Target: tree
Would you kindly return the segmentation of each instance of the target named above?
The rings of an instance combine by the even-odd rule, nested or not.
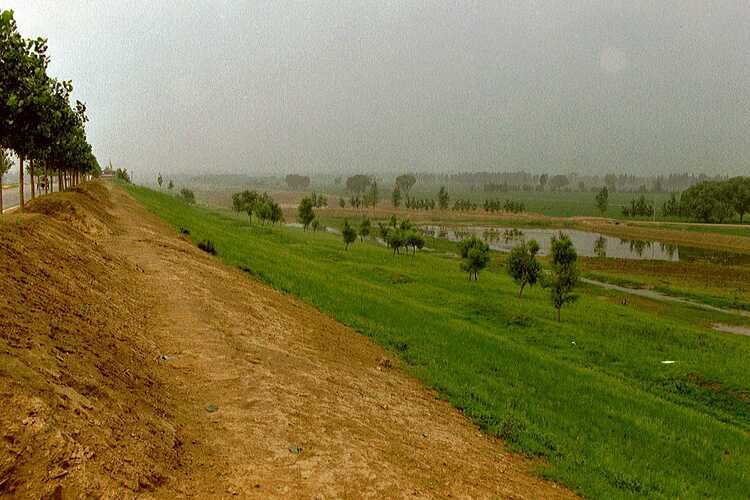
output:
[[[537,283],[539,275],[541,271],[541,266],[536,257],[539,250],[539,245],[534,239],[527,242],[523,242],[512,249],[506,262],[507,271],[516,283],[520,285],[519,294],[520,298],[526,285],[532,286]]]
[[[595,198],[597,207],[603,216],[606,212],[608,207],[608,198],[609,192],[607,186],[604,186],[598,193]]]
[[[469,274],[469,280],[473,275],[475,282],[478,278],[478,272],[485,268],[489,262],[489,246],[477,237],[473,236],[464,240],[460,244],[460,253],[462,260],[461,269]]]
[[[441,210],[447,210],[449,203],[449,195],[446,188],[442,185],[438,194],[438,204]]]
[[[350,244],[354,242],[357,237],[357,233],[355,229],[345,219],[344,224],[342,231],[342,235],[345,245],[345,249],[348,250]]]
[[[157,181],[159,188],[161,188],[163,183],[163,178],[161,174],[162,173],[158,173]]]
[[[174,185],[172,180],[170,179],[168,183],[168,189],[171,191],[173,189]]]
[[[339,207],[341,208],[345,208],[346,204],[346,202],[344,198],[339,198]]]
[[[359,229],[359,234],[362,241],[370,236],[371,228],[371,222],[369,218],[365,218],[360,224]]]
[[[310,184],[310,179],[308,176],[304,176],[295,174],[290,174],[285,177],[285,181],[290,190],[298,190],[307,189]]]
[[[370,185],[372,181],[370,177],[362,174],[358,174],[347,178],[346,183],[346,188],[349,192],[357,197],[365,192]]]
[[[568,235],[561,232],[552,236],[551,243],[551,258],[552,276],[543,280],[543,286],[550,290],[550,295],[553,306],[557,312],[557,320],[560,321],[561,313],[561,309],[565,304],[574,302],[577,298],[572,292],[578,281],[578,273],[576,265],[577,259],[577,253]]]
[[[10,155],[5,149],[0,149],[0,216],[3,211],[3,197],[2,180],[4,175],[9,171],[12,166],[12,163]]]
[[[539,184],[542,190],[544,190],[544,188],[546,185],[549,179],[549,178],[548,174],[542,174],[539,178]]]
[[[681,197],[680,204],[681,212],[690,217],[701,220],[705,222],[721,222],[730,217],[733,211],[731,191],[726,183],[714,181],[703,181],[691,187],[684,191]]]
[[[614,174],[610,173],[605,175],[604,182],[608,189],[608,191],[613,193],[616,192],[617,176]]]
[[[386,243],[388,242],[388,238],[391,228],[386,224],[382,222],[378,222],[378,228],[379,234],[381,239]]]
[[[400,206],[402,197],[401,190],[398,184],[396,184],[393,190],[391,199],[393,207],[395,208],[399,208]]]
[[[414,256],[416,254],[416,250],[419,249],[421,250],[424,246],[425,242],[424,237],[416,231],[412,229],[405,231],[404,239],[405,247],[412,247]]]
[[[387,228],[386,233],[385,240],[388,246],[393,249],[394,255],[399,253],[399,249],[405,245],[405,240],[403,232],[399,229],[394,227],[395,228]],[[382,228],[381,233],[382,235]]]
[[[298,222],[303,225],[304,230],[307,230],[310,224],[315,218],[314,208],[313,204],[312,199],[308,197],[304,197],[301,201],[298,207],[298,211],[297,218]]]
[[[373,181],[370,187],[369,193],[367,197],[370,206],[376,207],[379,201],[379,194],[377,182]]]
[[[730,203],[739,216],[740,222],[741,224],[743,221],[744,214],[750,212],[750,177],[737,177],[727,180],[729,199]]]
[[[569,184],[569,180],[567,176],[562,174],[558,174],[549,179],[549,183],[551,190],[555,191],[562,188],[567,186]]]
[[[416,181],[416,176],[409,174],[405,174],[397,177],[396,180],[396,185],[401,193],[408,197],[410,193],[411,188],[415,185]]]
[[[185,202],[189,204],[194,204],[196,200],[193,191],[187,188],[182,188],[180,191],[180,195]]]
[[[76,185],[88,175],[98,173],[100,168],[87,141],[84,126],[87,121],[85,105],[77,100],[73,108],[69,100],[73,87],[69,81],[59,81],[48,76],[46,72],[50,60],[46,53],[47,41],[43,38],[26,40],[18,33],[12,10],[0,10],[0,61],[3,67],[0,76],[0,145],[14,151],[19,159],[19,203],[21,212],[24,206],[24,161],[28,162],[32,185],[32,194],[36,185],[34,177],[45,172],[50,165],[58,171],[58,184],[62,187]],[[43,172],[39,167],[42,163],[45,168]]]

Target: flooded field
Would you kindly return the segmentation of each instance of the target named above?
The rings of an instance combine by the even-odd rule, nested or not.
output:
[[[705,261],[721,264],[738,265],[750,265],[750,255],[740,253],[717,250],[712,250],[666,243],[654,240],[645,240],[625,239],[581,230],[567,229],[562,231],[569,235],[580,255],[586,257],[617,258],[647,260],[680,261],[684,262]],[[479,226],[447,226],[427,225],[420,228],[425,235],[452,241],[460,241],[473,235],[483,239],[492,249],[500,251],[509,251],[521,241],[535,239],[541,247],[540,254],[545,255],[549,252],[551,236],[560,230],[532,228],[527,229]]]

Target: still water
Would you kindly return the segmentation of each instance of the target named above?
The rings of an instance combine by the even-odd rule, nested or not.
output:
[[[603,257],[631,259],[693,262],[698,261],[708,261],[721,264],[742,265],[750,265],[750,255],[718,250],[711,250],[672,244],[650,240],[633,240],[604,235],[599,233],[569,229],[561,231],[569,235],[577,250],[579,255],[589,257]],[[540,244],[540,254],[547,255],[549,251],[551,236],[561,230],[532,228],[527,229],[477,226],[463,226],[459,227],[428,225],[419,227],[428,236],[455,241],[460,241],[473,235],[483,239],[492,249],[507,252],[522,241],[534,239]]]

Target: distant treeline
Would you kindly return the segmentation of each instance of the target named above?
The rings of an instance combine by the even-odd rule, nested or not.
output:
[[[708,222],[716,222],[720,223],[732,218],[736,213],[741,223],[746,213],[750,212],[750,177],[734,177],[734,178],[718,181],[703,181],[685,190],[679,197],[673,193],[669,200],[665,202],[662,208],[663,216],[681,216]]]
[[[468,172],[449,174],[422,173],[414,174],[418,183],[432,185],[463,185],[472,191],[491,193],[547,191],[594,191],[606,185],[610,192],[674,192],[683,191],[703,181],[713,180],[717,181],[726,180],[726,177],[686,173],[652,176],[640,176],[624,174],[589,175],[571,174],[535,174],[522,171],[518,172]]]

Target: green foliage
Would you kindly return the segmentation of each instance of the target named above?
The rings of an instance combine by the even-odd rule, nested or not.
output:
[[[203,251],[212,255],[216,255],[217,252],[215,247],[212,241],[210,240],[202,240],[197,245],[199,249],[203,250]]]
[[[182,188],[180,191],[180,196],[183,200],[185,202],[189,204],[195,204],[196,200],[195,201],[195,196],[193,191],[187,188]]]
[[[543,280],[542,285],[549,290],[552,303],[557,312],[557,320],[560,321],[561,317],[561,310],[564,305],[575,302],[578,297],[572,293],[578,281],[577,258],[577,253],[572,242],[567,234],[561,232],[552,236],[551,243],[551,260],[552,276]]]
[[[168,189],[171,191],[174,187],[173,181],[170,179],[168,183]]]
[[[12,165],[11,158],[9,152],[4,149],[0,148],[0,179],[9,171]]]
[[[123,182],[127,183],[131,183],[130,175],[129,174],[127,170],[128,169],[118,168],[115,173],[115,178]]]
[[[160,172],[159,174],[158,172],[157,181],[159,188],[161,188],[163,183],[163,178]]]
[[[550,188],[554,191],[561,189],[569,185],[569,181],[568,177],[562,174],[557,174],[559,175],[555,175],[549,179],[549,184]]]
[[[298,207],[298,211],[297,218],[298,222],[302,224],[306,231],[310,224],[315,218],[314,205],[312,199],[308,197],[304,197],[300,202]]]
[[[425,244],[425,239],[420,233],[413,229],[407,229],[404,233],[404,244],[407,248],[410,247],[413,249],[413,253],[415,256],[417,249],[421,250]]]
[[[364,218],[360,224],[359,229],[359,234],[362,241],[369,238],[371,230],[371,222],[369,218]]]
[[[404,174],[396,177],[396,185],[401,193],[408,197],[410,192],[412,188],[416,183],[416,176],[409,174]]]
[[[285,177],[285,181],[290,190],[298,190],[307,189],[310,184],[310,179],[308,176],[304,176],[295,174],[290,174]]]
[[[520,285],[519,294],[520,298],[526,285],[532,286],[537,283],[541,270],[541,264],[537,261],[536,256],[539,250],[539,244],[533,239],[527,242],[523,242],[512,249],[506,261],[506,266],[508,273],[516,283]]]
[[[86,139],[84,126],[87,121],[85,105],[78,101],[71,106],[70,98],[73,87],[69,81],[59,81],[47,76],[47,68],[50,60],[47,54],[47,42],[44,38],[24,39],[18,32],[12,10],[0,10],[0,96],[0,145],[14,151],[19,157],[19,167],[25,159],[47,160],[51,166],[59,171],[75,171],[96,175],[101,170]]]
[[[392,227],[388,229],[385,239],[386,244],[392,249],[394,254],[398,254],[400,249],[405,246],[406,242],[404,232],[400,229],[396,227]]]
[[[399,208],[401,204],[402,196],[401,189],[400,187],[397,183],[394,187],[391,198],[392,204],[394,208]]]
[[[311,227],[314,232],[316,232],[322,228],[322,224],[319,218],[319,217],[316,216],[313,220],[311,224]]]
[[[706,222],[716,222],[720,223],[731,216],[733,211],[730,185],[725,182],[705,181],[691,187],[684,192],[681,197],[681,211],[689,217]]]
[[[345,245],[345,249],[349,250],[348,249],[351,244],[356,240],[357,236],[357,232],[345,219],[342,231],[342,235]]]
[[[339,207],[342,208],[342,209],[346,207],[346,202],[344,198],[339,198]]]
[[[603,186],[597,194],[595,198],[597,208],[603,216],[606,212],[608,207],[609,193],[607,186]]]
[[[438,195],[438,204],[441,210],[446,210],[448,207],[450,198],[446,188],[443,186],[441,186]]]
[[[626,217],[646,217],[654,215],[654,206],[652,202],[646,199],[645,195],[640,195],[639,197],[631,200],[630,205],[622,208],[622,215]]]
[[[485,268],[489,263],[489,246],[479,238],[473,236],[462,241],[459,246],[461,259],[462,257],[461,269],[469,274],[469,280],[473,275],[475,282],[478,278],[478,272]]]
[[[312,201],[314,208],[318,208],[327,207],[328,203],[327,197],[326,196],[321,194],[319,196],[317,193],[313,192],[310,197]]]
[[[356,196],[363,194],[368,188],[373,180],[369,176],[360,174],[358,174],[347,178],[346,183],[346,190]]]

